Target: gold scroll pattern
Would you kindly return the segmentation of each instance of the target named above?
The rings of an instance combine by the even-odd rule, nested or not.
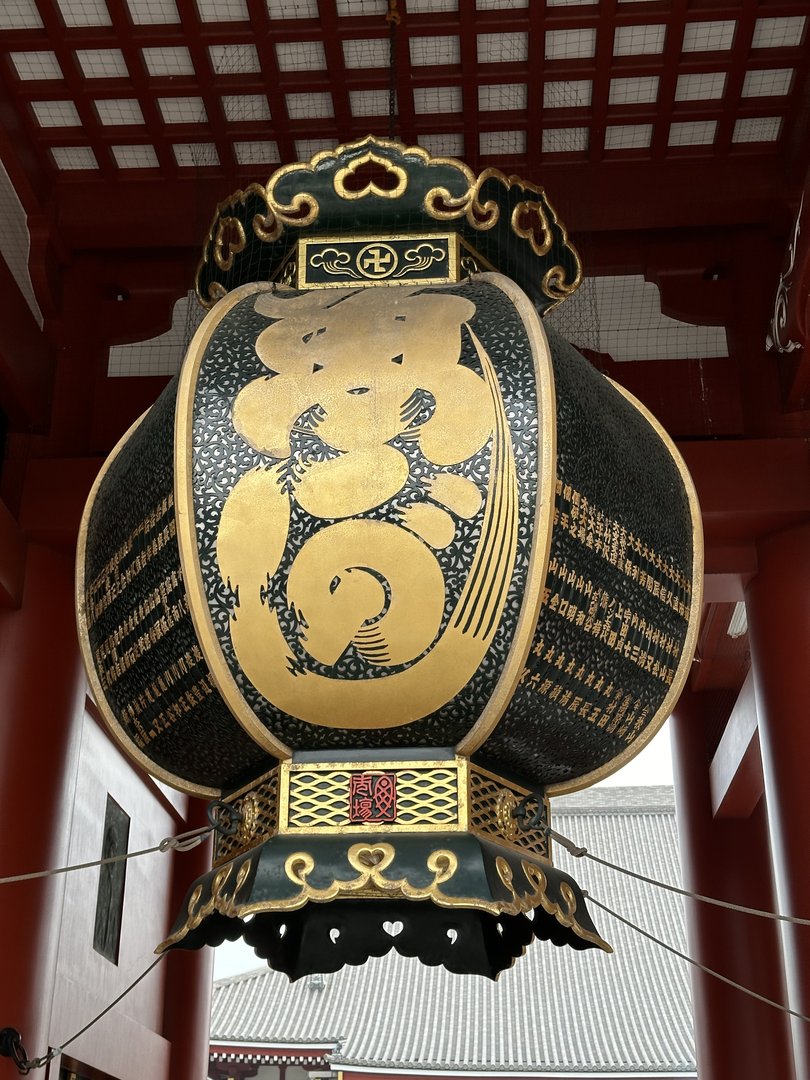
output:
[[[529,889],[523,892],[516,887],[511,866],[501,855],[496,858],[496,873],[510,896],[503,899],[458,896],[447,893],[441,888],[455,876],[459,866],[457,854],[448,849],[437,849],[428,854],[425,865],[433,878],[424,885],[414,886],[404,877],[389,877],[387,873],[397,854],[393,844],[380,842],[375,844],[358,843],[349,847],[346,859],[355,876],[336,878],[327,886],[314,886],[309,880],[316,866],[315,856],[305,850],[291,853],[284,862],[284,876],[298,891],[291,897],[252,901],[238,898],[249,878],[253,860],[247,857],[233,876],[234,863],[225,864],[213,877],[210,896],[203,902],[203,887],[199,884],[188,899],[186,923],[155,950],[160,953],[180,941],[213,913],[239,918],[265,911],[279,912],[299,909],[309,902],[326,903],[341,898],[429,900],[444,908],[471,908],[497,915],[514,915],[524,913],[538,906],[579,937],[611,953],[611,947],[601,937],[581,925],[577,917],[577,897],[567,882],[560,883],[561,904],[548,896],[548,879],[541,868],[526,860],[520,862]]]
[[[478,668],[498,628],[513,569],[517,543],[518,487],[510,433],[498,382],[490,358],[469,325],[476,306],[464,297],[403,287],[394,303],[384,291],[318,291],[287,300],[268,293],[256,300],[256,311],[277,320],[257,338],[257,352],[272,374],[249,383],[237,396],[233,410],[234,427],[253,448],[278,462],[243,475],[225,502],[216,539],[220,576],[240,598],[229,628],[236,657],[250,681],[274,706],[310,723],[337,728],[386,728],[409,723],[433,712],[460,691]],[[298,622],[298,643],[303,651],[328,670],[352,645],[378,677],[348,680],[304,668],[283,634],[276,609],[266,601],[267,581],[279,572],[288,540],[294,500],[313,519],[329,522],[306,538],[291,564],[286,583],[287,601]],[[445,579],[434,551],[451,545],[456,532],[455,518],[473,518],[484,504],[480,538],[465,582],[447,624],[441,629],[447,602]],[[398,496],[410,478],[409,459],[392,443],[396,437],[416,441],[437,475],[422,484],[424,498],[411,498],[392,521],[360,516]],[[480,452],[490,441],[491,459],[485,495],[469,478],[449,470]],[[328,453],[314,461],[292,456],[292,431],[302,430],[321,441]],[[481,363],[482,376],[459,364],[462,332],[468,333]],[[421,390],[433,396],[436,410],[426,419],[421,418]],[[394,674],[385,669],[410,664]]]

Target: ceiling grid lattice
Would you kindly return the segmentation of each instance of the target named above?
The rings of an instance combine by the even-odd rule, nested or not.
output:
[[[777,154],[798,113],[807,51],[807,17],[797,0],[730,0],[710,8],[698,0],[652,0],[642,8],[628,0],[591,4],[562,2],[533,5],[494,0],[465,3],[402,1],[396,53],[398,134],[435,150],[462,154],[474,168],[493,164],[532,175],[550,154],[557,161],[655,160]],[[295,4],[274,0],[7,0],[0,15],[0,62],[3,89],[49,183],[184,177],[189,167],[231,175],[250,165],[291,159],[306,150],[388,131],[389,42],[384,3],[332,0]]]

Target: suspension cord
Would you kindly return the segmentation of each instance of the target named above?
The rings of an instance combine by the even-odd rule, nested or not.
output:
[[[645,930],[631,921],[618,914],[606,905],[599,901],[588,892],[582,891],[589,902],[600,908],[628,927],[655,944],[707,974],[763,1003],[806,1022],[810,1023],[810,1017],[766,997],[706,966]]]
[[[810,919],[781,914],[741,905],[711,897],[662,882],[611,862],[589,852],[585,847],[581,847],[549,826],[540,825],[542,831],[575,858],[587,858],[594,862],[627,876],[678,895],[704,903],[741,913],[796,925],[810,926]]]
[[[91,1028],[109,1012],[143,980],[163,959],[166,953],[161,953],[148,967],[111,1002],[89,1022],[59,1046],[51,1049],[43,1056],[29,1060],[26,1058],[21,1061],[15,1056],[14,1060],[21,1075],[26,1075],[35,1069],[42,1068],[63,1052],[63,1050]],[[16,1043],[24,1058],[24,1048],[18,1038]]]
[[[157,845],[136,851],[57,868],[0,878],[0,885],[50,877],[69,872],[124,861],[155,852],[166,852],[171,850],[188,851],[199,845],[217,827],[212,825],[182,833],[176,836],[163,838]]]
[[[389,26],[389,138],[394,139],[396,135],[397,119],[396,75],[397,67],[396,32],[401,20],[398,10],[398,0],[388,0],[388,8],[385,20]]]

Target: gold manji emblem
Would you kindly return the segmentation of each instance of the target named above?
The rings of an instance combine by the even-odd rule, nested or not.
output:
[[[354,238],[337,237],[300,239],[298,247],[298,288],[333,288],[351,285],[379,285],[436,284],[456,282],[469,271],[473,263],[478,270],[488,264],[456,234],[406,234],[389,236]]]

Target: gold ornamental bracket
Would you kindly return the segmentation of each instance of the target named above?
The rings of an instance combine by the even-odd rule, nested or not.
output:
[[[462,161],[429,155],[423,148],[369,135],[363,139],[317,153],[310,161],[287,164],[272,174],[266,185],[253,184],[219,203],[205,241],[194,287],[203,306],[210,307],[233,288],[251,281],[277,280],[290,285],[293,274],[289,262],[300,241],[317,241],[336,248],[334,255],[323,251],[318,265],[298,259],[298,287],[322,287],[340,284],[394,282],[399,271],[411,281],[458,280],[437,275],[431,245],[440,246],[449,230],[472,250],[481,268],[494,268],[514,280],[529,294],[541,314],[560,303],[579,286],[582,276],[580,257],[543,188],[490,167],[477,176]],[[425,247],[408,262],[403,253],[382,234],[418,238]],[[364,243],[378,246],[355,260]],[[344,245],[353,240],[360,246],[353,252]],[[351,236],[346,237],[346,220],[352,220]],[[338,282],[338,270],[346,275]]]

